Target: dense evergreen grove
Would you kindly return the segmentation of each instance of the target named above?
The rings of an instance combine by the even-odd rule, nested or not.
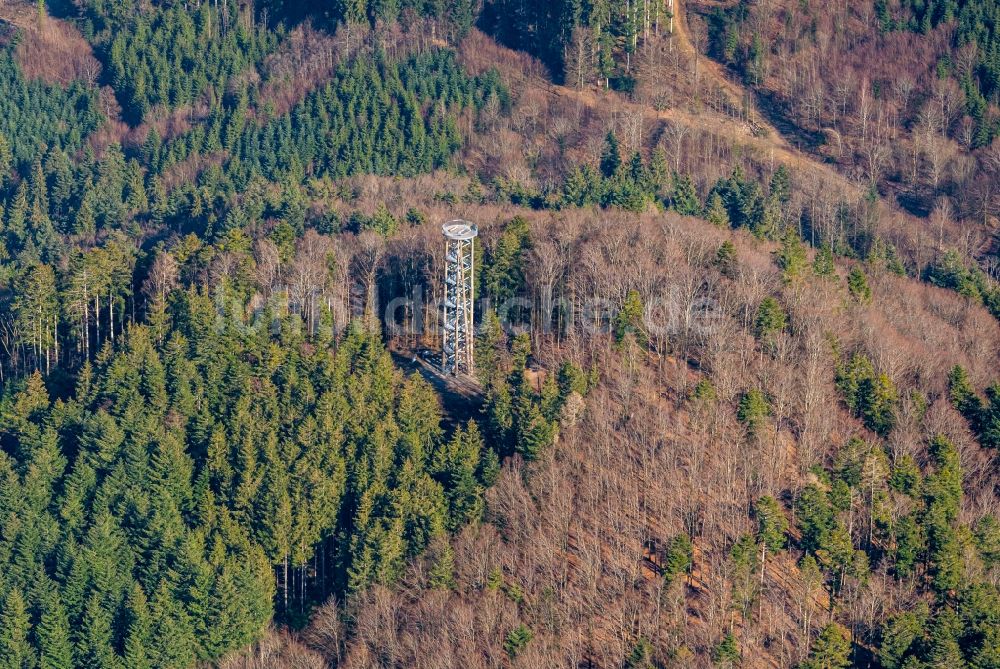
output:
[[[449,51],[434,50],[401,63],[387,62],[381,55],[372,60],[356,60],[336,72],[331,81],[286,114],[261,126],[247,119],[248,103],[244,93],[216,113],[205,124],[166,144],[155,137],[147,141],[142,151],[152,170],[159,171],[194,157],[224,151],[230,157],[223,167],[223,174],[241,191],[253,179],[302,181],[307,176],[339,178],[360,173],[413,175],[447,165],[450,157],[461,145],[461,137],[455,125],[455,114],[464,109],[476,110],[489,98],[500,99],[508,94],[492,75],[475,78],[465,77]],[[436,103],[428,111],[425,106],[432,101]]]
[[[955,366],[949,374],[949,382],[951,399],[955,407],[967,420],[972,431],[984,447],[1000,450],[1000,381],[995,382],[985,390],[986,400],[982,398],[969,381],[967,373],[961,366]]]
[[[496,470],[474,425],[446,439],[440,427],[440,410],[434,392],[421,380],[404,380],[376,337],[355,324],[332,352],[329,341],[303,339],[290,320],[282,324],[281,334],[218,326],[213,300],[193,289],[175,292],[165,318],[153,326],[132,326],[115,349],[108,347],[77,376],[74,393],[51,399],[38,373],[5,394],[2,410],[2,540],[5,638],[0,638],[0,656],[24,658],[18,667],[40,666],[137,667],[184,667],[254,640],[272,615],[272,601],[287,615],[308,611],[308,603],[334,592],[354,591],[373,581],[390,582],[431,539],[481,513],[481,490]]]
[[[161,3],[154,12],[144,12],[138,4],[96,0],[87,3],[83,31],[96,46],[107,68],[105,76],[120,100],[126,120],[138,123],[156,106],[171,109],[196,103],[206,94],[212,99],[219,100],[225,95],[228,83],[273,50],[281,38],[281,34],[256,23],[252,14],[244,11],[239,3],[227,0],[221,4],[204,2],[192,11],[182,3]]]
[[[82,148],[86,139],[104,121],[98,106],[97,91],[79,82],[74,82],[65,88],[36,80],[25,80],[13,57],[14,44],[0,46],[0,134],[4,135],[0,143],[0,185],[8,183],[15,168],[27,168],[35,158],[48,147],[56,147],[68,153],[74,153]]]
[[[3,399],[0,411],[2,548],[0,657],[5,667],[187,667],[258,639],[275,612],[286,620],[300,619],[328,595],[352,593],[373,582],[390,583],[431,540],[480,516],[482,488],[495,477],[499,462],[474,423],[444,434],[437,397],[428,385],[396,372],[377,335],[356,324],[342,337],[314,303],[302,331],[301,309],[274,313],[276,329],[218,325],[217,293],[200,292],[192,280],[215,254],[237,252],[247,264],[252,250],[243,230],[269,216],[282,219],[273,236],[286,255],[305,229],[305,209],[300,189],[307,176],[341,177],[362,173],[412,175],[446,165],[462,143],[455,117],[508,95],[493,73],[470,79],[447,50],[430,49],[400,62],[369,54],[344,62],[327,83],[281,117],[261,108],[254,83],[233,83],[281,42],[284,28],[238,12],[236,3],[185,5],[93,2],[85,8],[83,30],[92,39],[129,122],[138,123],[155,107],[176,108],[209,100],[209,118],[168,142],[152,131],[140,147],[108,146],[97,155],[85,140],[102,122],[96,89],[78,82],[65,88],[23,79],[9,44],[1,56],[3,120],[0,124],[0,225],[3,266]],[[172,167],[220,152],[228,159],[169,191],[161,179]],[[196,233],[171,254],[149,253],[141,238],[166,232]],[[249,298],[245,271],[225,292],[238,304]],[[321,252],[316,261],[325,273],[329,261]]]
[[[440,25],[443,33],[447,32],[456,37],[462,36],[476,23],[479,0],[332,0],[318,3],[307,0],[267,0],[257,5],[270,15],[295,19],[309,17],[333,24],[340,23],[356,24],[364,22],[384,25],[415,16],[430,18]]]

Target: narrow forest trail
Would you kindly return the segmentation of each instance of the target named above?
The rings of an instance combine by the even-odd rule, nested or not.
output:
[[[617,93],[592,89],[581,90],[545,82],[544,87],[552,95],[571,100],[595,110],[612,110],[641,112],[644,118],[661,120],[724,137],[741,146],[752,149],[766,162],[780,162],[795,170],[812,174],[827,184],[853,196],[860,196],[864,190],[862,186],[844,175],[835,168],[792,146],[778,129],[772,125],[756,107],[752,93],[741,85],[728,77],[722,65],[697,50],[691,39],[683,0],[674,0],[675,16],[673,39],[674,45],[696,63],[695,77],[705,76],[737,102],[735,106],[747,109],[750,122],[742,122],[730,116],[710,111],[695,113],[676,108],[655,109],[651,106],[629,101]]]
[[[777,131],[772,129],[764,136],[755,135],[748,126],[724,115],[711,112],[697,114],[674,108],[657,110],[650,106],[625,100],[616,93],[591,90],[577,90],[560,85],[548,84],[546,88],[550,94],[566,99],[571,99],[585,106],[599,110],[608,108],[641,112],[644,118],[662,120],[724,137],[744,147],[755,150],[760,157],[770,162],[781,162],[794,169],[813,173],[851,194],[858,195],[862,194],[862,187],[849,179],[835,169],[791,147]]]
[[[674,34],[678,47],[686,52],[704,67],[703,71],[721,88],[736,100],[741,102],[740,106],[748,110],[752,126],[764,131],[760,139],[773,150],[776,156],[793,168],[815,171],[855,195],[860,195],[864,190],[862,186],[849,178],[835,168],[796,148],[789,142],[781,131],[759,109],[753,92],[731,79],[722,64],[697,50],[691,37],[688,22],[688,11],[685,6],[689,0],[673,0],[675,17]],[[724,9],[738,3],[729,1],[707,3]]]
[[[759,134],[766,134],[775,146],[788,149],[791,147],[778,129],[768,122],[766,118],[757,108],[754,97],[750,91],[730,79],[721,64],[704,54],[699,52],[691,38],[685,7],[685,0],[673,0],[674,4],[674,40],[679,49],[693,59],[696,79],[702,74],[706,75],[735,101],[739,101],[738,107],[746,110],[750,127],[757,129]]]

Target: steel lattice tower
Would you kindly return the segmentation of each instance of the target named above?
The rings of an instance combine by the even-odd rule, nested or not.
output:
[[[474,367],[474,294],[473,283],[474,261],[474,240],[478,233],[477,226],[464,220],[453,220],[441,226],[446,239],[445,286],[442,369],[447,374],[472,374]]]

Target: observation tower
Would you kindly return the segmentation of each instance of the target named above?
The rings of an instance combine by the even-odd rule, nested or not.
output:
[[[477,225],[464,220],[452,220],[442,226],[446,242],[445,279],[445,297],[444,302],[442,372],[453,375],[472,374],[474,370],[474,289],[473,279],[474,267],[474,240],[478,234]]]

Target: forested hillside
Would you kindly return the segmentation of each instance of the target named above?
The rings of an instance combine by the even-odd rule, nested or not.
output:
[[[1000,529],[996,478],[1000,437],[1000,127],[996,11],[993,2],[629,2],[421,1],[62,0],[0,4],[0,559],[0,669],[249,667],[612,667],[995,668],[1000,657]],[[444,249],[440,223],[459,217],[477,222],[475,378],[452,383],[429,371],[439,348]]]
[[[1000,10],[994,2],[961,1],[899,2],[882,0],[872,3],[836,4],[804,2],[701,4],[697,22],[704,34],[709,54],[724,63],[759,95],[764,107],[780,126],[791,130],[800,143],[895,198],[904,208],[935,219],[961,218],[986,222],[995,209],[998,162],[995,139],[1000,133],[1000,91],[997,84]]]

